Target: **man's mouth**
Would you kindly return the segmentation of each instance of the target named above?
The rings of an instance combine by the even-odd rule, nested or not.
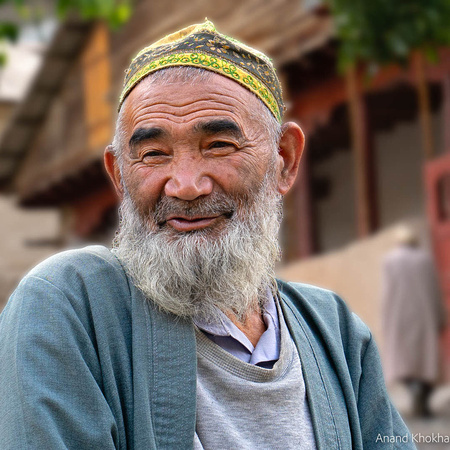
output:
[[[180,232],[187,232],[204,229],[209,227],[213,227],[223,220],[232,218],[233,213],[231,210],[226,212],[203,215],[182,215],[172,214],[167,217],[167,219],[159,223],[160,228],[167,225]]]
[[[182,232],[186,232],[203,229],[209,227],[213,226],[219,221],[225,217],[222,213],[217,215],[207,216],[196,216],[192,217],[184,216],[169,216],[165,222],[177,231]]]

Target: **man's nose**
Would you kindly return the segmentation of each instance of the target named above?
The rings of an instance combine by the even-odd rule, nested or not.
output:
[[[190,161],[180,161],[173,167],[169,178],[165,185],[165,194],[170,197],[174,197],[188,201],[193,200],[201,196],[208,195],[213,191],[213,182],[211,178],[204,173],[204,167],[202,167],[201,161],[195,160]]]

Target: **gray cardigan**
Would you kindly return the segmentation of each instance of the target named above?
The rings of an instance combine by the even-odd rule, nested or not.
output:
[[[185,449],[192,448],[195,428],[196,396],[196,347],[193,323],[159,311],[132,284],[115,256],[105,247],[93,246],[85,249],[64,252],[41,263],[23,279],[0,317],[0,449]],[[283,313],[300,355],[317,445],[321,449],[414,448],[410,435],[386,393],[378,353],[368,329],[334,293],[313,287],[279,281],[279,289]],[[382,438],[397,440],[397,444],[380,444]]]

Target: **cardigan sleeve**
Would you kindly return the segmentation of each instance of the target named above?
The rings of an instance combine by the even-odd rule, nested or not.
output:
[[[380,358],[378,352],[375,342],[371,336],[362,358],[361,367],[361,376],[359,381],[358,400],[358,410],[364,449],[376,449],[380,448],[403,449],[416,449],[412,436],[396,409],[392,404],[388,395],[385,385]]]
[[[57,287],[47,280],[34,276],[28,276],[21,283],[11,298],[0,319],[0,448],[4,450],[29,449],[113,449],[117,447],[118,435],[114,418],[102,392],[101,370],[96,350],[94,331],[90,325],[88,307],[83,311]]]

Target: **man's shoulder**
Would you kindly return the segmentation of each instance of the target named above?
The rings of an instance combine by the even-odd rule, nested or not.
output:
[[[299,308],[313,309],[320,313],[321,312],[334,315],[345,314],[350,313],[349,309],[343,299],[333,291],[313,285],[302,283],[277,280],[280,292]]]
[[[51,283],[57,284],[73,279],[94,278],[101,274],[105,274],[109,272],[114,272],[123,273],[122,267],[118,260],[108,248],[100,245],[91,245],[83,248],[63,251],[52,256],[43,261],[34,267],[23,279],[34,277],[41,278]]]
[[[323,335],[333,336],[340,341],[347,343],[351,341],[357,340],[362,343],[366,343],[371,340],[371,333],[369,329],[361,319],[354,313],[349,308],[343,299],[333,291],[315,286],[307,284],[292,282],[278,281],[278,285],[281,295],[287,306],[295,315],[300,316],[306,327],[312,330],[316,330]]]
[[[81,249],[69,250],[54,255],[40,263],[27,274],[21,281],[12,296],[8,305],[12,302],[18,304],[25,302],[28,306],[39,303],[42,307],[53,298],[60,297],[66,297],[72,302],[80,305],[98,301],[102,298],[109,297],[123,297],[129,293],[129,283],[128,278],[120,263],[110,250],[102,246],[89,246]],[[44,296],[45,291],[48,295]]]

